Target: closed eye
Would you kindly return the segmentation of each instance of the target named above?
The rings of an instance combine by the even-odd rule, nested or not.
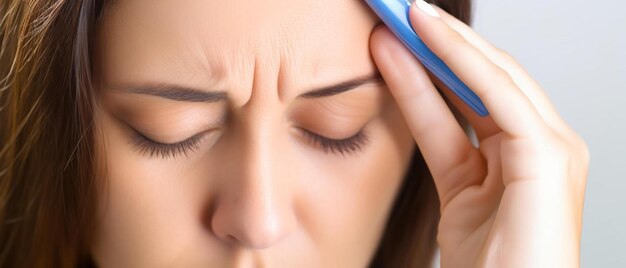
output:
[[[140,132],[135,130],[135,134],[133,139],[133,143],[136,149],[143,155],[150,157],[160,157],[164,159],[173,158],[184,155],[188,158],[188,154],[197,150],[201,141],[209,131],[204,131],[184,140],[174,143],[163,143],[152,140]]]
[[[308,140],[314,145],[326,153],[331,153],[340,155],[345,156],[345,154],[354,154],[362,151],[369,141],[369,138],[367,134],[364,129],[359,130],[356,134],[350,137],[342,139],[333,139],[325,137],[305,129],[299,128],[304,136]]]

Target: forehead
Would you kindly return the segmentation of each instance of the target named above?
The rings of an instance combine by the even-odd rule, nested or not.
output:
[[[247,73],[255,64],[295,75],[325,76],[324,71],[330,69],[335,73],[339,69],[370,65],[368,41],[371,30],[378,21],[361,0],[259,0],[239,1],[217,0],[119,0],[106,9],[99,28],[98,45],[104,70],[110,78],[124,80],[124,77],[132,76],[139,79],[156,73],[181,76],[207,76],[218,77],[230,72],[242,74]]]

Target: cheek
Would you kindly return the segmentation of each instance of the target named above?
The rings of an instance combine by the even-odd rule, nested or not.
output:
[[[336,259],[341,259],[341,256],[352,256],[351,260],[367,260],[374,252],[380,239],[393,204],[394,198],[400,187],[415,147],[413,140],[397,107],[390,105],[381,118],[370,123],[370,144],[361,156],[348,156],[344,159],[332,161],[324,160],[310,160],[311,165],[299,167],[309,170],[301,174],[311,174],[300,186],[300,204],[306,208],[301,210],[303,219],[302,223],[320,243],[320,247],[336,255]]]
[[[97,228],[95,232],[95,238],[91,248],[95,259],[103,267],[156,267],[180,258],[188,263],[193,262],[193,258],[199,256],[217,261],[228,256],[218,244],[210,240],[202,239],[206,234],[201,218],[203,196],[194,182],[186,179],[189,175],[185,166],[164,165],[157,159],[149,160],[136,153],[128,142],[127,134],[115,126],[111,118],[106,116],[99,116],[97,121],[103,132],[98,143],[105,142],[99,149],[99,169],[107,171],[102,176],[103,186],[99,193]],[[186,249],[186,245],[197,245]],[[199,251],[207,247],[212,249]]]

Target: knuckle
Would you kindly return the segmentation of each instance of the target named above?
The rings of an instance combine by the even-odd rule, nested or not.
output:
[[[589,166],[590,154],[589,148],[586,142],[579,136],[575,134],[576,138],[574,144],[570,143],[571,149],[570,168],[570,172],[576,177],[573,181],[578,183],[578,185],[584,188],[587,180],[587,174]]]
[[[567,143],[558,133],[554,133],[549,127],[546,126],[541,128],[538,132],[537,136],[532,138],[533,142],[532,143],[536,151],[541,152],[543,160],[551,160],[551,162],[558,161],[566,162],[570,158],[571,154]]]
[[[564,137],[561,135],[555,133],[550,141],[556,145],[555,147],[560,148],[560,155],[564,158],[569,160],[573,166],[578,168],[587,169],[590,157],[590,150],[586,142],[578,135],[574,133],[570,136]]]
[[[590,150],[588,145],[586,141],[579,135],[570,128],[566,126],[567,130],[562,133],[564,144],[567,148],[568,153],[573,157],[578,165],[587,165],[589,161],[590,155]]]
[[[583,138],[579,136],[577,136],[576,147],[582,160],[583,164],[588,165],[590,158],[590,149],[587,143],[588,142],[585,142]]]

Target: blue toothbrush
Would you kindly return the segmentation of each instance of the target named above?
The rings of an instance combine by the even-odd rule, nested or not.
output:
[[[390,29],[421,62],[421,63],[453,92],[480,116],[486,116],[489,114],[486,108],[478,96],[458,78],[442,60],[431,51],[411,27],[408,15],[411,2],[407,0],[366,0],[367,3],[381,19]]]

